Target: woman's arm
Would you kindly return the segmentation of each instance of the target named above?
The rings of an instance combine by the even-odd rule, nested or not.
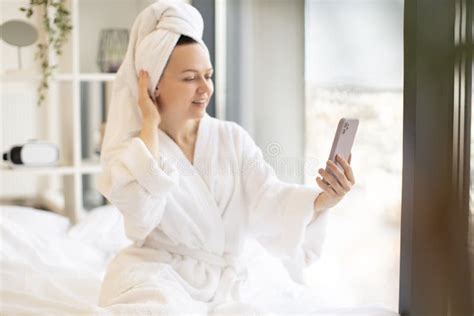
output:
[[[167,196],[171,189],[178,184],[177,171],[165,162],[158,162],[152,155],[140,137],[134,137],[122,145],[120,152],[114,160],[105,166],[104,170],[99,179],[98,187],[100,192],[115,206],[120,210],[124,217],[124,226],[127,237],[134,241],[142,242],[147,236],[160,222],[165,210]]]
[[[237,135],[241,165],[241,182],[245,206],[248,212],[248,218],[249,232],[268,250],[278,257],[283,258],[289,258],[294,257],[302,240],[306,226],[315,215],[315,198],[323,191],[315,186],[307,186],[285,183],[279,180],[273,169],[264,159],[262,151],[255,143],[249,134],[236,124]]]
[[[143,126],[139,136],[145,144],[155,159],[159,160],[159,151],[158,128],[158,124],[156,120],[151,118],[148,118],[143,120]]]
[[[248,212],[248,231],[264,248],[272,254],[282,260],[294,281],[302,283],[302,269],[315,261],[320,256],[325,237],[328,214],[328,210],[321,210],[315,201],[317,196],[324,191],[316,186],[301,185],[285,183],[279,180],[273,169],[264,159],[263,154],[248,133],[242,129],[238,128],[242,168],[242,187],[244,198],[244,204]]]
[[[143,125],[139,137],[134,137],[123,143],[117,150],[116,158],[112,160],[105,166],[104,171],[99,180],[99,191],[114,205],[120,210],[124,217],[124,223],[126,235],[140,246],[146,237],[160,222],[164,212],[168,192],[177,184],[177,173],[171,165],[159,160],[158,126],[160,121],[159,112],[147,93],[148,75],[141,71],[139,79],[139,94],[138,105],[142,111]]]

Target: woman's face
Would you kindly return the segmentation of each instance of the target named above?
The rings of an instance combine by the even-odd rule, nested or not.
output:
[[[214,89],[212,78],[213,71],[209,57],[203,47],[199,44],[195,43],[176,46],[173,51],[155,92],[155,98],[158,104],[162,118],[170,118],[184,120],[201,118],[205,113],[206,108],[213,93]]]

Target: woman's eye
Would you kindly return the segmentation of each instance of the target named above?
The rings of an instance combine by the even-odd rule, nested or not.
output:
[[[192,81],[196,79],[195,77],[188,77],[190,78],[185,78],[184,81]],[[211,77],[214,75],[212,75],[204,77],[207,79],[205,80],[209,80],[213,78]]]

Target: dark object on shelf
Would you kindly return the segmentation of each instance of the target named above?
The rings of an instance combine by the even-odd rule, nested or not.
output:
[[[124,58],[126,52],[129,39],[129,31],[126,29],[103,29],[100,33],[100,39],[98,55],[97,61],[99,68],[102,72],[113,73],[117,72]]]
[[[59,150],[57,144],[41,141],[33,140],[22,145],[14,146],[8,151],[3,153],[2,159],[8,162],[12,166],[51,166],[56,164],[59,158]]]

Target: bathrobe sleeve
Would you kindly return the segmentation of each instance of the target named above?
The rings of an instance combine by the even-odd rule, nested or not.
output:
[[[178,182],[178,174],[174,166],[168,164],[161,158],[158,162],[139,137],[133,137],[115,151],[115,158],[103,166],[104,171],[100,176],[98,184],[99,190],[109,201],[119,209],[124,218],[124,225],[126,236],[136,243],[140,247],[149,233],[159,224],[164,212],[167,196],[170,191]]]
[[[303,283],[303,269],[317,260],[321,254],[327,223],[329,211],[326,210],[315,215],[314,208],[314,202],[316,198],[322,191],[319,187],[284,183],[278,179],[272,167],[265,161],[261,150],[246,131],[240,128],[242,171],[242,189],[244,194],[246,207],[248,211],[248,222],[250,233],[272,254],[282,260],[293,280],[299,283]]]

